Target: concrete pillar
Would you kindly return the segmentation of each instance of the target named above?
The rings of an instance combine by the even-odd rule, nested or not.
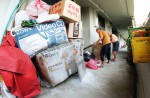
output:
[[[83,25],[83,35],[84,43],[84,47],[86,47],[90,45],[90,15],[89,8],[83,8],[81,11],[82,15],[81,13],[81,18]]]
[[[96,26],[98,22],[97,23],[98,20],[96,12],[91,8],[83,8],[81,12],[82,14],[81,15],[81,19],[83,23],[83,35],[84,43],[84,47],[86,47],[93,44],[94,42],[98,40],[99,37],[97,33],[96,32],[96,28],[93,26]],[[92,51],[92,48],[90,48],[87,50]]]

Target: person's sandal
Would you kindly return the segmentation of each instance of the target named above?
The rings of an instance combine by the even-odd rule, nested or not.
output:
[[[115,62],[117,61],[113,59],[110,61]]]

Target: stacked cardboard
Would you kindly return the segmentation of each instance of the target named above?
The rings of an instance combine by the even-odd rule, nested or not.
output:
[[[69,23],[69,26],[67,30],[68,36],[68,38],[72,38],[81,39],[83,38],[82,27],[82,22],[76,22],[74,23]]]
[[[83,56],[83,53],[84,43],[83,39],[69,39],[69,42],[73,43],[74,45],[75,43],[75,52],[76,56]]]
[[[41,72],[41,73],[44,77],[47,82],[48,82],[53,86],[54,86],[62,82],[66,79],[68,78],[68,76],[78,71],[77,70],[77,69],[75,65],[74,56],[74,52],[73,54],[74,49],[74,45],[72,44],[63,44],[61,45],[52,47],[54,48],[49,48],[46,50],[41,52],[36,55],[36,60],[38,64],[38,67]]]
[[[49,15],[54,14],[58,14],[59,15],[61,19],[57,20],[48,20],[47,22],[41,22],[41,24],[38,24],[34,25],[36,26],[23,28],[16,31],[15,32],[15,38],[19,48],[22,50],[31,57],[35,57],[36,59],[36,65],[38,72],[40,75],[38,76],[41,76],[41,80],[44,79],[50,84],[54,86],[62,82],[67,79],[71,75],[76,73],[79,72],[80,80],[84,77],[86,70],[84,63],[83,56],[83,45],[84,43],[82,33],[82,22],[80,21],[81,17],[81,15],[80,6],[70,0],[61,0],[61,1],[51,6],[49,12],[48,19],[49,19]],[[43,15],[39,14],[38,17]],[[65,26],[68,25],[68,27]],[[69,43],[68,41],[69,38]]]
[[[67,34],[69,39],[69,43],[70,42],[75,44],[76,52],[75,50],[76,53],[77,58],[79,56],[83,56],[83,51],[84,43],[83,38],[82,34],[83,36],[82,32],[83,34],[82,29],[82,22],[77,22],[73,23],[69,23],[67,30]]]
[[[39,24],[32,28],[24,28],[19,30],[15,32],[15,38],[19,48],[21,49],[31,57],[36,56],[34,55],[38,53],[38,52],[43,50],[49,47],[51,47],[55,45],[58,45],[63,43],[68,42],[66,31],[65,23],[61,20],[56,20],[58,21],[48,22],[50,23]]]

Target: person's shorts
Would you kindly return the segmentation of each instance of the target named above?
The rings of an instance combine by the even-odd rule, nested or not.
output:
[[[119,49],[119,41],[117,41],[113,43],[113,51],[118,51]]]

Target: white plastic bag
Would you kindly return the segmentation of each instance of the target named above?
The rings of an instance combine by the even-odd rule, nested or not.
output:
[[[18,12],[15,17],[15,26],[17,26],[21,25],[21,24],[23,20],[29,20],[29,14],[28,16],[27,11],[23,10],[22,10]]]
[[[61,17],[57,14],[53,14],[49,15],[48,12],[44,12],[40,14],[39,13],[37,20],[36,18],[37,23],[41,23],[48,22],[50,21],[59,19]]]
[[[38,16],[38,14],[39,14],[46,11],[47,13],[49,11],[50,7],[49,5],[48,5],[44,2],[40,0],[36,0],[32,1],[26,8],[26,12],[27,11],[29,15],[34,16]]]

